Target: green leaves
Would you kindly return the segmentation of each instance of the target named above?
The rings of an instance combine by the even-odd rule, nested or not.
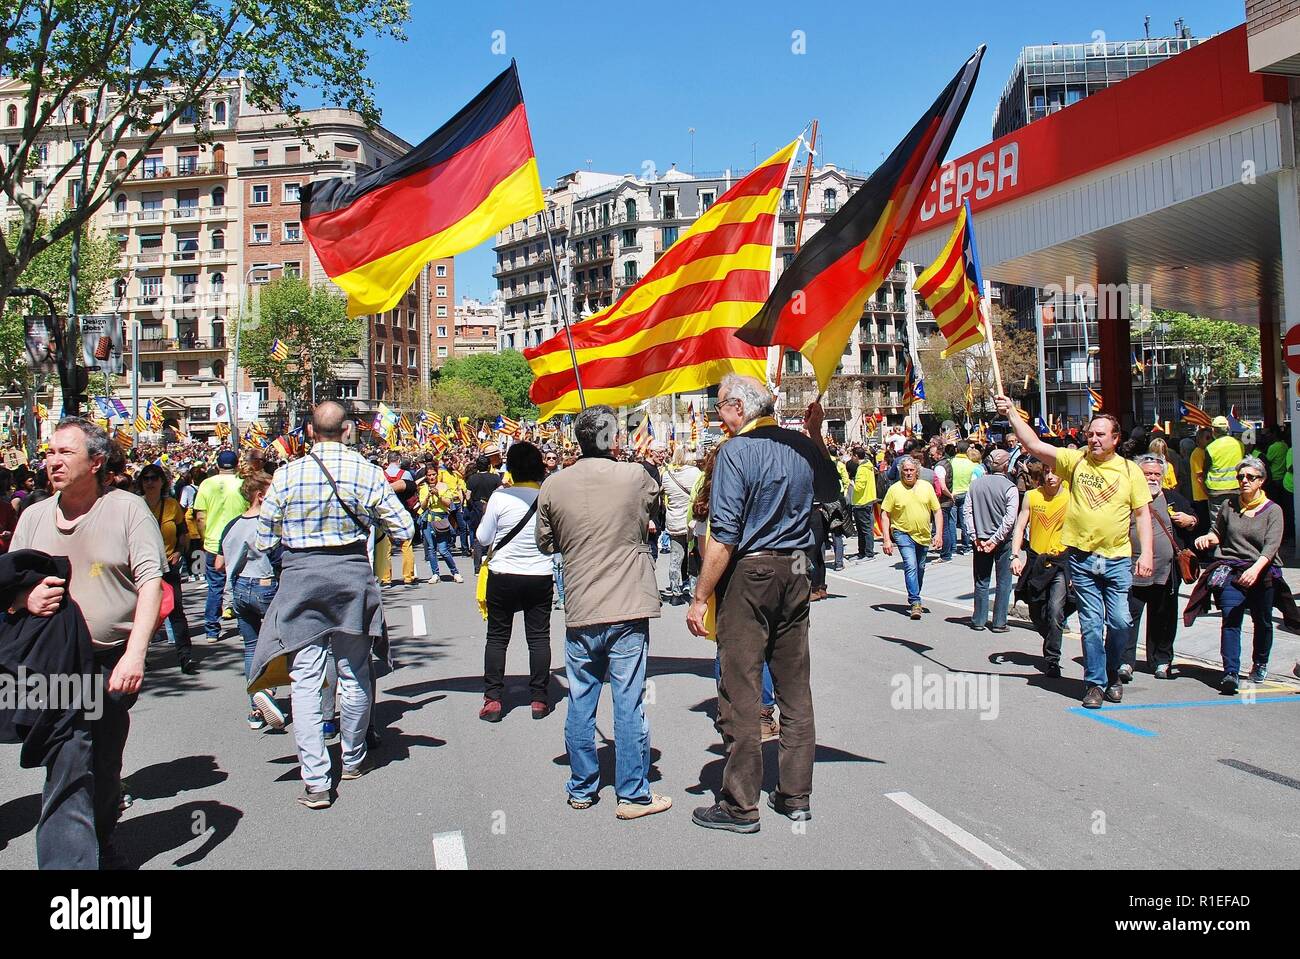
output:
[[[1260,336],[1257,328],[1227,321],[1194,316],[1171,311],[1153,310],[1149,322],[1140,326],[1148,332],[1160,324],[1167,324],[1167,332],[1160,332],[1160,339],[1179,353],[1189,383],[1199,392],[1198,405],[1203,405],[1211,387],[1237,379],[1241,374],[1252,375],[1258,371],[1260,360]]]
[[[444,386],[457,381],[472,383],[492,390],[500,396],[505,405],[504,413],[512,418],[535,418],[538,410],[529,401],[528,392],[534,378],[531,369],[521,353],[514,350],[506,350],[499,353],[482,353],[450,359],[438,370],[439,384]]]

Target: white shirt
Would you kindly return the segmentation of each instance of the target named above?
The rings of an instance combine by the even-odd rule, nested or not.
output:
[[[529,487],[512,486],[499,488],[490,497],[476,534],[485,551],[518,525],[539,494],[539,490]],[[504,548],[497,550],[488,563],[490,572],[523,575],[553,575],[553,566],[551,557],[540,552],[536,543],[536,521],[535,516]]]

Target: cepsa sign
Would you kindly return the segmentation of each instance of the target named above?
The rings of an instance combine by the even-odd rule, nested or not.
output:
[[[1020,152],[1018,140],[1011,140],[977,155],[972,154],[944,165],[938,176],[931,184],[929,192],[921,207],[919,218],[921,225],[952,218],[967,198],[980,202],[1015,188],[1019,183],[1020,175],[1019,164]]]

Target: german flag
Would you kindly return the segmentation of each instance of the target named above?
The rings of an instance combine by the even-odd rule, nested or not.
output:
[[[984,341],[986,322],[983,301],[984,284],[971,219],[969,201],[965,201],[959,213],[950,239],[933,264],[919,275],[914,287],[933,313],[947,345],[940,356],[946,358]]]
[[[754,346],[782,345],[797,350],[812,362],[821,391],[826,389],[865,304],[897,263],[919,215],[922,200],[952,140],[973,89],[984,50],[981,45],[889,157],[823,228],[813,235],[781,277],[759,313],[736,336]]]
[[[587,403],[630,406],[652,397],[675,392],[691,392],[719,382],[729,371],[766,379],[766,351],[736,339],[736,331],[746,323],[770,292],[772,256],[777,210],[798,140],[781,149],[719,198],[617,303],[572,327],[572,337]],[[540,407],[539,420],[581,409],[567,332],[563,331],[524,353],[536,378],[530,390],[531,400]]]
[[[349,316],[380,313],[392,308],[431,259],[456,255],[481,243],[503,227],[543,209],[543,196],[516,67],[514,62],[447,123],[398,161],[355,179],[335,178],[301,186],[301,218],[305,232],[328,276],[349,295]]]

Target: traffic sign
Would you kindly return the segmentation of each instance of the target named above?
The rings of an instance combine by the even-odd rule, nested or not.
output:
[[[1283,354],[1286,365],[1291,372],[1300,375],[1300,323],[1291,327],[1285,335],[1283,343]]]

